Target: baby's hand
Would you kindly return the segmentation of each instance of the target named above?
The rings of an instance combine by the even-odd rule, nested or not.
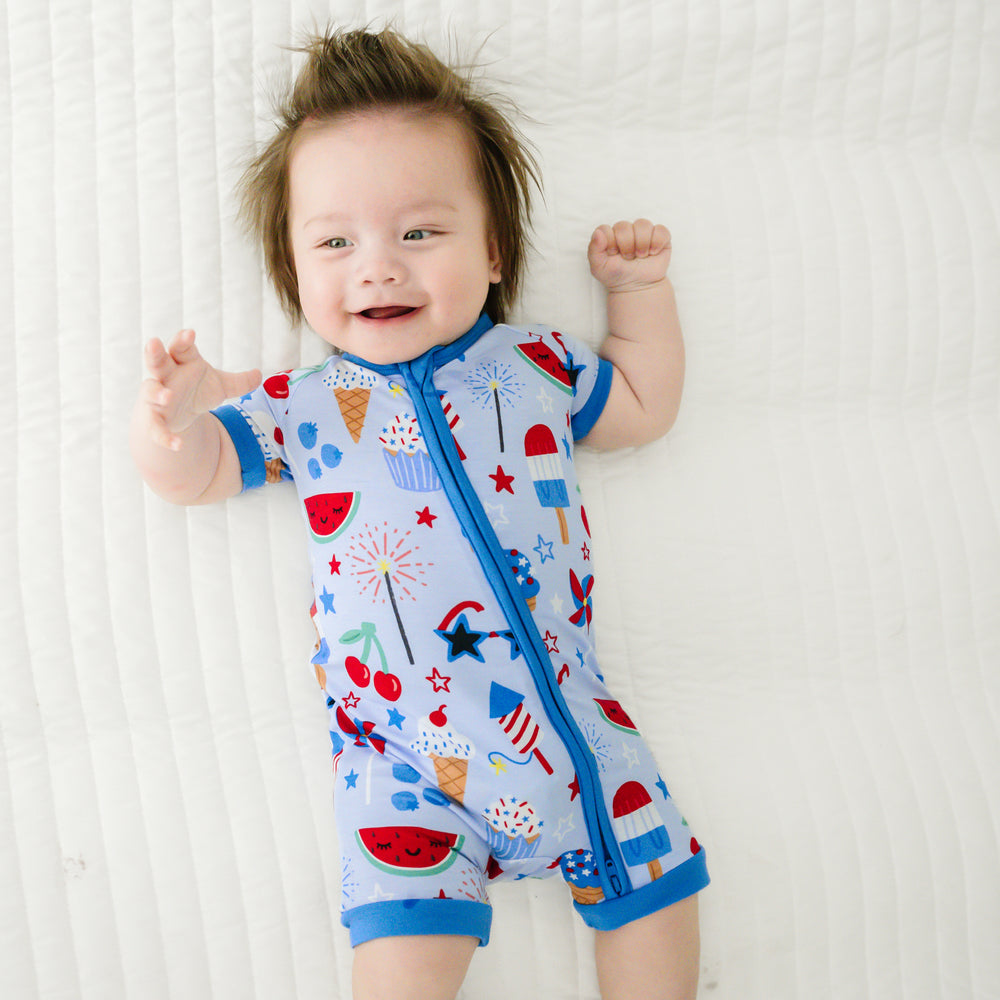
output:
[[[144,381],[141,399],[149,411],[149,433],[154,442],[173,451],[179,451],[183,442],[180,435],[202,415],[225,400],[249,392],[260,383],[260,373],[255,370],[238,373],[232,373],[216,369],[203,359],[194,344],[194,330],[181,330],[166,348],[159,339],[153,339],[145,346],[144,359],[150,377]]]
[[[659,283],[666,275],[671,255],[670,233],[665,226],[653,223],[644,218],[634,222],[620,221],[613,226],[601,225],[593,232],[588,249],[588,257],[592,275],[609,290],[623,290],[640,289]]]

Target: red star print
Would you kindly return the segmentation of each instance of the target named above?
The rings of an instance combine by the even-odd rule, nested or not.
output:
[[[544,639],[547,652],[551,653],[555,653],[559,652],[557,645],[558,636],[552,634],[547,629]]]
[[[425,524],[429,527],[433,528],[433,522],[438,516],[431,513],[428,506],[427,506],[421,511],[416,511],[418,524]]]
[[[343,698],[344,705],[348,708],[353,709],[357,707],[360,700],[358,696],[352,692],[349,695]]]
[[[590,561],[590,551],[586,543],[584,543],[581,549],[583,556],[584,560]]]
[[[496,486],[496,492],[499,493],[505,490],[513,495],[513,491],[512,484],[515,477],[511,475],[506,474],[500,465],[498,465],[496,474],[489,474],[489,478],[494,479]]]
[[[432,675],[426,677],[427,680],[432,683],[434,691],[438,692],[442,690],[450,692],[449,684],[452,678],[449,676],[442,676],[435,666]]]
[[[330,568],[331,574],[335,574],[340,575],[340,570],[341,562],[334,556],[330,562]]]
[[[580,793],[579,780],[577,775],[574,775],[573,781],[567,786],[571,793],[571,802]]]

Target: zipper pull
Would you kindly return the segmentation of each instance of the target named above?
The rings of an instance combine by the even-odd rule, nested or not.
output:
[[[606,867],[609,880],[616,894],[620,896],[622,892],[621,883],[617,873],[617,869],[614,862],[611,858],[606,858]]]

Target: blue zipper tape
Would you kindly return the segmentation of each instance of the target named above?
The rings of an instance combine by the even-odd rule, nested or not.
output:
[[[505,572],[506,562],[495,535],[455,449],[451,430],[440,404],[440,398],[434,383],[434,356],[434,352],[398,366],[407,381],[430,454],[441,473],[441,482],[520,645],[549,720],[568,752],[581,782],[580,792],[585,821],[592,843],[604,854],[604,864],[598,867],[606,897],[621,896],[632,888],[605,804],[593,756],[558,688],[558,683],[551,669],[546,669],[549,659],[536,625],[518,594],[512,593],[511,577]]]

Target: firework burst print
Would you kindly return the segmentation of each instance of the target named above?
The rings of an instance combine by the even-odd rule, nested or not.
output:
[[[497,420],[500,452],[504,452],[504,432],[501,412],[503,408],[514,408],[522,397],[525,386],[519,379],[510,365],[498,362],[486,362],[478,366],[464,379],[474,399],[486,408],[492,405],[495,409]]]
[[[419,547],[410,541],[411,530],[401,531],[384,523],[381,527],[366,525],[353,539],[347,555],[352,564],[351,575],[358,580],[362,592],[368,593],[375,602],[388,600],[391,605],[410,665],[415,663],[399,610],[399,602],[405,598],[416,600],[415,588],[423,585],[420,580],[425,568],[431,564],[418,560]]]
[[[600,771],[605,771],[614,758],[611,746],[600,733],[596,725],[588,722],[583,725],[582,729],[587,743],[594,757]]]

